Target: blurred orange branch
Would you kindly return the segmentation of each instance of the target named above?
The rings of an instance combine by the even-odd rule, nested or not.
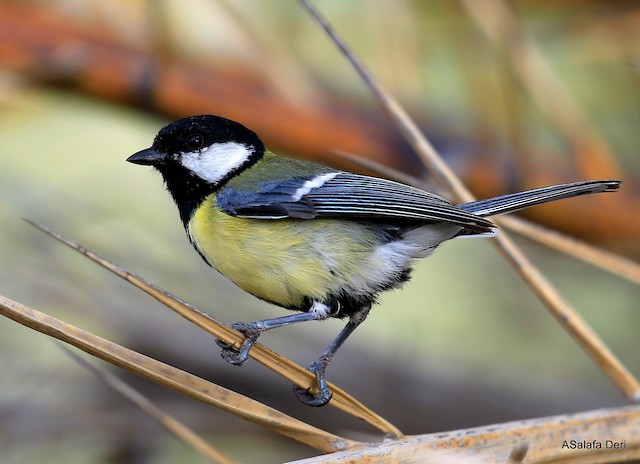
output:
[[[336,158],[332,152],[340,150],[422,177],[425,172],[397,131],[383,117],[330,97],[323,99],[323,105],[304,108],[283,100],[279,91],[257,70],[230,62],[193,63],[163,54],[159,57],[146,50],[123,44],[116,33],[83,28],[50,8],[19,3],[0,2],[0,66],[41,82],[61,84],[97,97],[149,109],[172,118],[205,113],[221,114],[244,123],[259,133],[270,147],[278,151],[353,169],[355,164]],[[526,213],[528,217],[569,234],[606,243],[631,255],[640,255],[636,237],[640,236],[640,215],[631,213],[637,210],[638,192],[626,182],[622,191],[613,198],[603,198],[584,207],[583,199],[546,206]],[[479,142],[461,166],[460,176],[479,198],[514,190],[514,185],[493,168],[492,155]],[[520,167],[522,172],[527,172],[527,183],[519,186],[523,189],[583,178],[580,172],[561,172],[540,167],[532,163]],[[445,128],[430,124],[432,130],[452,139]]]

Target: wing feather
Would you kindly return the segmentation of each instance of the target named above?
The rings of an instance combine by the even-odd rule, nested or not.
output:
[[[337,171],[334,176],[324,174],[325,182],[319,182],[319,176],[298,177],[284,181],[264,182],[251,191],[237,189],[230,187],[223,188],[217,195],[216,199],[219,206],[228,214],[240,217],[262,219],[298,218],[302,219],[325,218],[336,218],[420,222],[443,221],[458,224],[471,231],[486,232],[493,228],[492,223],[472,213],[455,206],[443,198],[431,193],[403,184],[383,179]]]

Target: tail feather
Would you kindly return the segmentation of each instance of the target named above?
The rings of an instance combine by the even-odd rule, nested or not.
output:
[[[616,180],[605,180],[601,181],[586,181],[567,184],[563,184],[500,196],[492,198],[461,204],[458,207],[468,212],[484,217],[513,212],[519,210],[533,206],[543,204],[549,202],[581,195],[611,191],[618,189],[621,182]]]

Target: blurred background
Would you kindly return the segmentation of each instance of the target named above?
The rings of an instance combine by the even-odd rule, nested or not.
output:
[[[272,150],[366,173],[372,172],[336,154],[345,153],[391,167],[429,183],[429,176],[393,126],[377,108],[356,75],[296,2],[247,0],[122,1],[106,0],[0,1],[0,294],[121,344],[226,386],[337,434],[372,441],[381,439],[372,429],[332,408],[312,409],[298,403],[286,382],[252,361],[240,369],[224,363],[213,340],[159,304],[20,220],[27,217],[74,239],[228,323],[281,316],[283,311],[243,293],[201,261],[186,239],[176,209],[156,173],[124,162],[131,153],[149,146],[156,132],[171,120],[190,114],[214,113],[237,120],[255,130]],[[597,178],[623,178],[619,193],[581,198],[531,210],[526,217],[635,260],[640,256],[638,195],[640,128],[640,1],[418,0],[316,0],[316,4],[384,86],[403,103],[450,164],[480,198],[560,182]],[[328,377],[410,435],[626,404],[624,398],[564,332],[485,239],[447,242],[433,257],[416,265],[412,282],[402,291],[388,293],[335,359]],[[0,445],[5,463],[138,463],[203,462],[202,458],[66,357],[49,338],[0,318]],[[640,290],[634,284],[521,238],[518,242],[634,374],[640,375],[638,340]],[[317,454],[268,431],[104,365],[144,392],[215,445],[242,461],[276,462]],[[261,338],[261,342],[304,365],[315,359],[342,326],[340,320],[280,329]]]

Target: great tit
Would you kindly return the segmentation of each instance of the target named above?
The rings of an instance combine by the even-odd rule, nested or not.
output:
[[[462,236],[492,235],[495,226],[486,217],[574,196],[616,190],[621,182],[614,180],[590,181],[558,185],[456,205],[434,194],[393,181],[336,170],[322,165],[279,156],[266,149],[257,134],[238,123],[212,114],[181,119],[161,129],[150,147],[129,157],[127,161],[156,168],[161,174],[177,206],[189,240],[204,260],[244,290],[261,299],[300,313],[249,323],[236,323],[231,325],[246,336],[238,352],[219,341],[224,359],[239,366],[247,359],[250,349],[263,331],[295,323],[336,317],[349,319],[347,324],[332,343],[309,368],[317,377],[317,393],[295,388],[300,401],[315,406],[325,405],[331,398],[324,373],[339,347],[366,317],[379,292],[399,287],[410,278],[412,261],[429,256],[444,241]]]

